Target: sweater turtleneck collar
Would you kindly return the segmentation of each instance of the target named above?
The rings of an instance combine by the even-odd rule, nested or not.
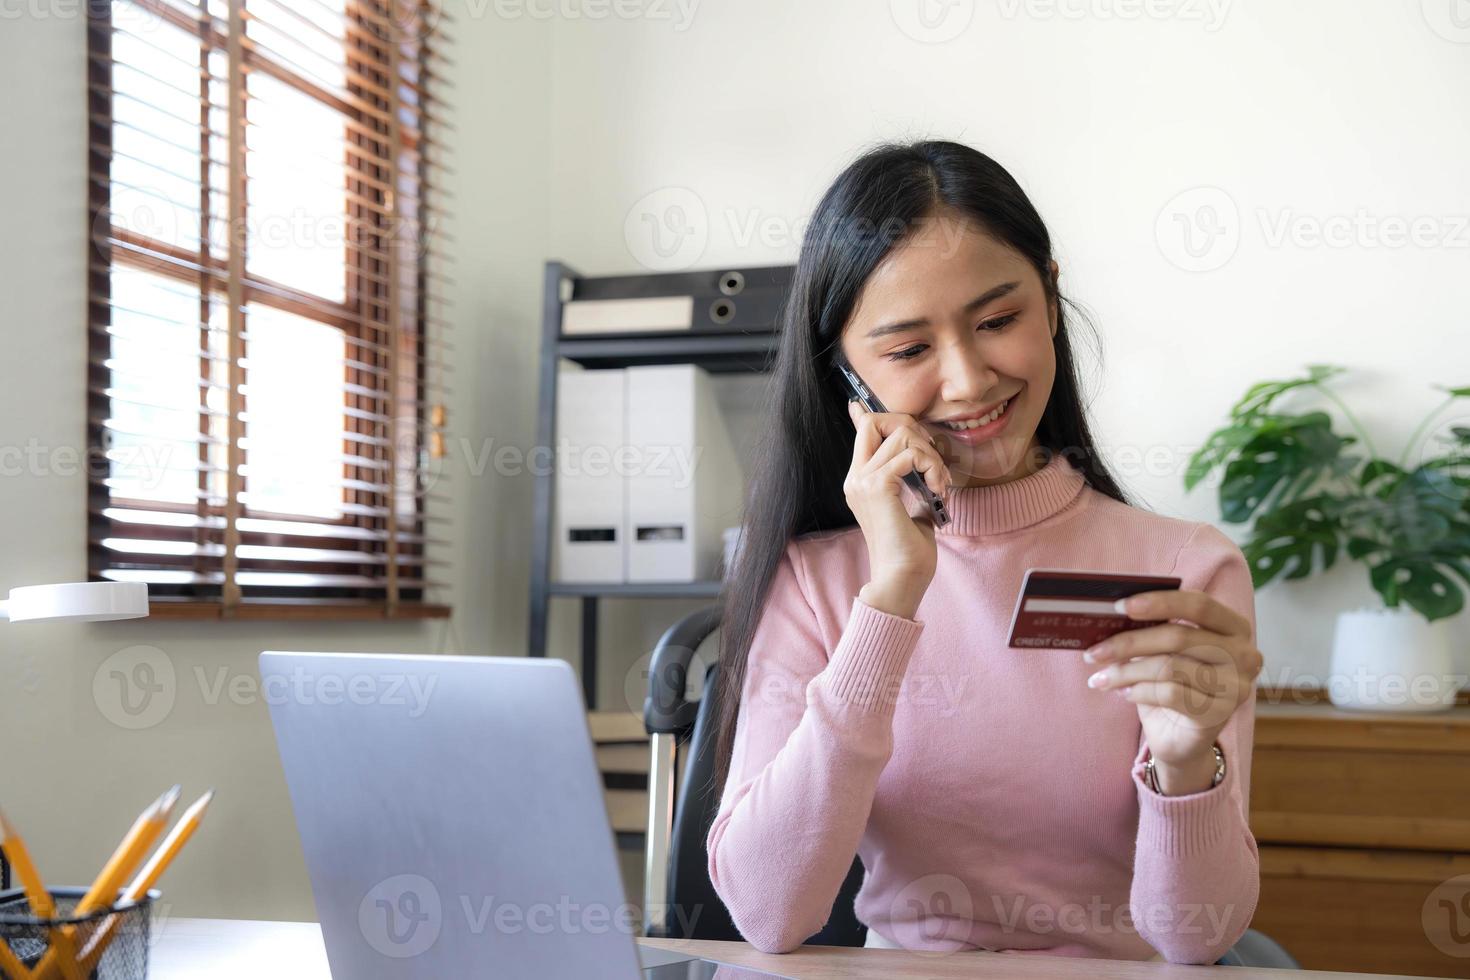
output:
[[[1074,501],[1086,484],[1084,475],[1063,454],[1055,453],[1041,469],[1010,482],[988,486],[950,487],[945,498],[952,522],[936,531],[938,536],[971,537],[1017,530],[1037,523],[1057,513]]]

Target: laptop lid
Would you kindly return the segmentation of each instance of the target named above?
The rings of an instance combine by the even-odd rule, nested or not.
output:
[[[491,975],[547,978],[640,978],[641,908],[626,901],[582,700],[571,665],[558,659],[269,652],[260,654],[262,693],[269,704],[332,973],[353,980]]]

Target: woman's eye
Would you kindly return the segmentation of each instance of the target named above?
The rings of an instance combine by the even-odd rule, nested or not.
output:
[[[1013,313],[982,322],[976,328],[989,332],[997,332],[1003,329],[1018,318],[1019,313]],[[920,344],[895,353],[885,355],[889,360],[896,361],[911,359],[915,357],[925,349],[926,345]]]

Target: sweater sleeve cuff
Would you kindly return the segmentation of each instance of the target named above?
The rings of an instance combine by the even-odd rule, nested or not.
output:
[[[924,623],[878,610],[855,596],[847,624],[822,674],[824,693],[827,700],[862,710],[894,714],[898,691],[919,636],[923,632]]]
[[[1227,776],[1217,785],[1203,791],[1175,796],[1166,796],[1155,792],[1145,781],[1143,761],[1135,763],[1132,773],[1140,803],[1139,846],[1172,858],[1185,858],[1208,852],[1228,837],[1231,820],[1231,788],[1236,774],[1227,761]]]

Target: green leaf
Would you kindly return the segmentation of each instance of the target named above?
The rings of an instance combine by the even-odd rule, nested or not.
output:
[[[1191,458],[1184,478],[1188,490],[1219,465],[1224,469],[1219,494],[1223,520],[1239,524],[1256,517],[1249,542],[1243,547],[1256,588],[1278,577],[1301,579],[1333,565],[1341,541],[1350,557],[1369,566],[1370,580],[1391,607],[1406,603],[1430,620],[1458,614],[1466,604],[1464,584],[1470,585],[1470,427],[1458,424],[1438,440],[1439,457],[1421,453],[1420,467],[1410,472],[1388,461],[1346,451],[1358,438],[1333,433],[1331,419],[1323,411],[1300,414],[1272,413],[1272,404],[1287,392],[1322,381],[1344,370],[1330,365],[1308,365],[1306,376],[1254,384],[1232,408],[1230,422],[1213,433]],[[1470,387],[1442,388],[1454,398],[1470,397]]]
[[[1327,365],[1309,365],[1307,377],[1276,381],[1260,382],[1248,389],[1246,393],[1231,409],[1231,415],[1237,419],[1244,418],[1264,412],[1276,398],[1289,391],[1304,386],[1313,385],[1344,370],[1343,368]]]
[[[1387,551],[1386,546],[1372,539],[1358,536],[1350,536],[1346,544],[1346,549],[1350,557],[1356,560],[1362,560],[1377,553]]]
[[[1263,513],[1256,519],[1251,539],[1241,548],[1250,566],[1254,586],[1261,587],[1280,575],[1290,579],[1303,578],[1311,574],[1319,558],[1321,571],[1332,567],[1336,559],[1339,537],[1343,532],[1339,517],[1340,502],[1331,496],[1321,495],[1302,499],[1273,511]]]
[[[1470,386],[1450,388],[1445,386],[1435,385],[1434,387],[1438,388],[1454,397],[1470,397]]]
[[[1433,462],[1442,465],[1463,466],[1470,462],[1470,458],[1466,454],[1470,449],[1470,428],[1462,426],[1452,426],[1448,435],[1440,434],[1430,443],[1426,443],[1421,450],[1421,457],[1428,457],[1425,462]],[[1443,453],[1437,456],[1429,456],[1430,452]]]
[[[1201,479],[1247,442],[1255,431],[1252,425],[1232,425],[1213,432],[1203,446],[1193,454],[1187,468],[1184,479],[1186,491],[1192,490]]]
[[[1428,551],[1446,538],[1470,494],[1470,489],[1458,483],[1444,470],[1431,467],[1421,467],[1408,474],[1385,500],[1389,517],[1403,546],[1414,551]]]
[[[1227,522],[1242,523],[1258,508],[1263,507],[1283,482],[1290,482],[1272,502],[1277,505],[1289,503],[1316,479],[1326,474],[1340,473],[1339,454],[1348,441],[1332,432],[1330,417],[1321,411],[1297,416],[1268,416],[1226,468],[1220,491],[1222,516]]]
[[[1441,564],[1453,571],[1466,581],[1467,585],[1470,585],[1470,561],[1463,557],[1455,559],[1443,560]]]
[[[1374,458],[1366,464],[1360,475],[1360,484],[1364,490],[1381,498],[1387,496],[1404,476],[1406,471],[1392,462]],[[1376,488],[1371,485],[1381,479],[1383,483]]]
[[[1393,558],[1370,568],[1370,580],[1389,606],[1397,606],[1400,600],[1404,601],[1430,621],[1458,614],[1464,607],[1464,593],[1458,583],[1441,572],[1433,561],[1415,558]]]

